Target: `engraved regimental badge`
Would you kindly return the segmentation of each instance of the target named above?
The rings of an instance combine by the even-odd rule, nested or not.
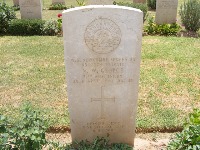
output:
[[[116,23],[109,19],[105,18],[98,18],[100,19],[96,19],[89,24],[86,29],[84,37],[85,38],[85,42],[88,48],[96,53],[103,54],[109,53],[115,50],[119,45],[121,41],[121,31],[119,27]]]

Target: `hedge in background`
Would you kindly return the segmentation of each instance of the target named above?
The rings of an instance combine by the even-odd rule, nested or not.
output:
[[[44,25],[42,31],[43,29],[43,35],[47,35],[52,36],[58,35],[61,31],[61,28],[59,28],[58,23],[56,20],[48,20],[50,21],[46,21]]]
[[[9,25],[9,23],[11,20],[16,18],[16,16],[13,8],[8,6],[4,3],[0,3],[0,34],[2,34],[6,33]]]
[[[68,9],[64,4],[58,3],[59,4],[54,4],[50,5],[49,10],[61,10]]]
[[[42,34],[43,30],[43,27],[45,23],[45,21],[40,19],[15,19],[11,21],[8,29],[8,34],[13,35],[26,35],[24,36],[31,35],[42,35],[43,33]]]
[[[180,30],[181,30],[181,26],[176,23],[170,24],[163,24],[159,25],[155,23],[154,17],[152,17],[148,19],[148,24],[144,27],[144,31],[149,35],[158,35],[171,36],[175,35],[175,37]]]
[[[114,4],[118,4],[117,5],[130,7],[140,9],[143,13],[144,14],[143,19],[145,21],[146,16],[148,9],[147,5],[142,3],[131,3],[127,2],[127,3],[122,2],[116,3],[118,2],[114,2]]]
[[[147,3],[149,8],[153,9],[154,11],[156,8],[156,0],[148,0]]]
[[[188,0],[188,1],[181,5],[179,15],[180,13],[181,19],[181,20],[183,24],[184,25],[186,30],[190,31],[194,31],[195,32],[199,30],[200,28],[200,1],[198,0]]]

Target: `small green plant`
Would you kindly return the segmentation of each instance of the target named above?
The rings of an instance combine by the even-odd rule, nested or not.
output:
[[[20,6],[18,5],[14,5],[13,7],[14,11],[16,11],[20,10]]]
[[[80,6],[85,6],[85,0],[76,0],[76,1],[79,7]]]
[[[57,24],[58,26],[59,31],[62,32],[62,14],[58,14]]]
[[[191,31],[197,32],[200,28],[200,1],[198,0],[188,0],[184,2],[185,3],[181,5],[179,13],[181,17],[182,24],[184,25],[186,30]]]
[[[148,9],[147,5],[142,3],[132,3],[126,2],[128,3],[122,2],[115,2],[114,0],[113,4],[120,5],[121,6],[125,6],[134,8],[139,9],[142,11],[144,15],[143,16],[143,21],[147,20],[146,19],[146,17]]]
[[[156,0],[147,0],[147,3],[148,7],[154,10],[156,9]]]
[[[22,117],[18,122],[9,125],[5,117],[1,116],[0,120],[1,134],[1,139],[0,141],[1,149],[14,149],[19,150],[23,149],[26,150],[31,149],[36,150],[42,149],[42,148],[47,142],[45,138],[45,133],[47,129],[47,124],[44,118],[41,118],[39,112],[35,111],[30,104],[26,104],[21,111],[22,115]]]
[[[4,34],[6,33],[9,26],[9,23],[11,20],[16,18],[16,15],[13,8],[8,6],[4,3],[0,3],[0,34]]]
[[[49,141],[47,145],[48,145],[47,148],[48,146],[48,150],[69,150],[73,150],[69,148],[71,148],[71,145],[69,144],[62,144],[58,142],[53,141]]]
[[[43,26],[45,23],[45,21],[40,19],[15,19],[11,21],[8,29],[8,34],[13,35],[26,35],[24,36],[29,35],[42,35],[43,30]]]
[[[168,146],[168,150],[199,150],[200,148],[200,109],[195,109],[193,113],[189,114],[189,118],[184,127],[184,130],[180,133],[176,134],[175,138],[171,140]]]
[[[129,145],[120,143],[116,144],[117,143],[113,144],[115,143],[111,144],[109,144],[109,140],[106,138],[100,137],[102,138],[98,137],[97,138],[96,137],[92,143],[91,143],[86,140],[87,141],[84,141],[72,143],[72,145],[66,145],[65,148],[67,150],[75,149],[82,150],[131,150],[134,148],[130,146]]]
[[[189,114],[189,117],[185,124],[185,126],[190,125],[200,125],[200,109],[194,109],[192,113]]]
[[[8,129],[7,129],[9,125],[7,118],[1,114],[0,115],[0,149],[4,149],[6,150],[11,149],[11,145],[9,145],[9,138]]]
[[[44,25],[42,31],[43,29],[43,35],[48,35],[52,36],[57,35],[60,31],[60,26],[59,26],[57,21],[55,20],[48,20],[50,21],[46,21]]]
[[[144,31],[151,35],[156,34],[156,24],[154,20],[154,17],[150,17],[148,20],[148,25],[144,27]]]
[[[49,8],[49,10],[61,10],[68,9],[68,7],[61,3],[56,3],[58,4],[51,4]]]
[[[152,35],[163,35],[168,36],[173,35],[177,35],[177,34],[181,29],[181,28],[177,23],[169,24],[163,24],[159,25],[155,23],[154,18],[155,17],[152,17],[148,19],[148,23],[144,28],[144,30],[147,34]]]

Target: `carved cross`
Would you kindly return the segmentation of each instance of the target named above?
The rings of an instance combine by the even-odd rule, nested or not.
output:
[[[94,101],[100,101],[101,103],[101,114],[100,118],[103,119],[105,118],[105,113],[104,102],[108,101],[112,101],[115,102],[115,97],[111,98],[107,98],[104,96],[103,87],[102,85],[101,90],[101,97],[99,98],[91,98],[92,103]]]

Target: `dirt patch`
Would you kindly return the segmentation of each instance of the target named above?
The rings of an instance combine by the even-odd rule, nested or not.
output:
[[[0,107],[6,107],[7,105],[14,106],[16,108],[18,108],[20,105],[22,100],[21,99],[22,92],[24,87],[20,86],[22,87],[18,87],[8,88],[0,87],[0,96],[1,98]]]
[[[181,131],[182,129],[182,127],[176,127],[178,128],[173,128],[173,130],[169,128],[157,129],[154,128],[146,129],[145,132],[152,132],[150,133],[142,133],[144,132],[142,129],[138,128],[137,127],[136,134],[134,150],[165,150],[170,140],[176,132]],[[71,143],[72,141],[70,131],[71,131],[69,127],[65,126],[66,127],[61,126],[63,127],[53,127],[49,128],[48,132],[46,135],[47,139],[50,141],[58,142],[62,144],[67,143]],[[161,132],[155,132],[155,130],[159,131]],[[169,131],[167,134],[166,131]]]
[[[135,150],[162,150],[166,149],[169,142],[169,139],[161,139],[157,141],[143,140],[145,139],[136,138],[135,141],[135,147],[134,145]]]
[[[177,36],[180,37],[191,37],[198,38],[199,36],[200,35],[196,32],[190,31],[180,31]]]
[[[71,143],[72,142],[71,135],[69,132],[64,132],[66,133],[47,133],[46,136],[47,140],[50,141],[58,142],[62,144],[69,143]]]
[[[144,42],[147,44],[155,44],[160,42],[160,40],[158,39],[146,39]]]
[[[136,134],[135,143],[135,147],[134,145],[135,150],[162,150],[166,149],[171,137],[172,137],[173,134],[171,133],[147,133],[143,134]],[[63,133],[47,133],[47,135],[46,136],[49,141],[53,141],[60,142],[62,144],[67,143],[71,143],[72,141],[70,132],[67,132]]]
[[[156,132],[164,134],[167,133],[172,134],[170,133],[181,132],[183,129],[183,127],[179,126],[175,127],[170,127],[172,128],[168,127],[169,128],[165,127],[161,128],[157,127],[145,128],[138,128],[137,126],[136,131],[136,133],[139,134],[143,134],[158,133]],[[62,133],[70,133],[71,131],[71,129],[67,126],[54,126],[50,127],[47,131],[47,133],[53,133],[51,134]]]

